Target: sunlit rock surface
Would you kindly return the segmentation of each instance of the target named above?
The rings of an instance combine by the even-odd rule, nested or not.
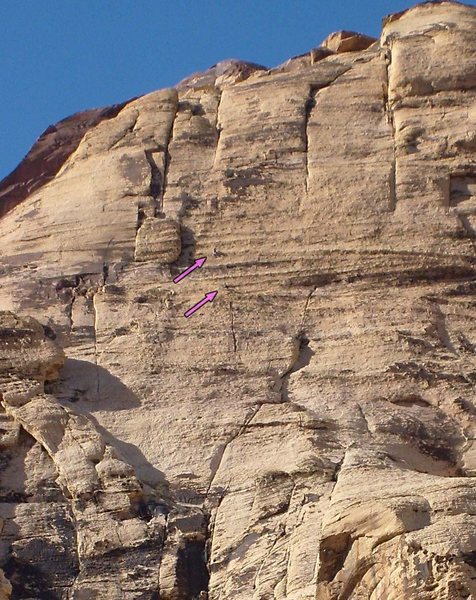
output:
[[[476,450],[475,441],[476,311],[476,9],[453,2],[427,3],[386,19],[380,42],[345,31],[332,35],[319,47],[274,69],[228,60],[179,84],[127,103],[117,114],[89,129],[52,179],[28,195],[0,219],[0,415],[1,475],[0,594],[13,598],[164,600],[456,600],[476,597]],[[200,256],[207,262],[177,285],[172,280]],[[215,289],[219,295],[188,319],[183,313]]]

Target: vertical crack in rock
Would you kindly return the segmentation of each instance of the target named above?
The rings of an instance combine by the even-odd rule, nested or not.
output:
[[[163,211],[163,199],[165,188],[165,184],[166,174],[169,162],[168,157],[168,145],[165,149],[159,146],[154,149],[144,150],[146,159],[150,167],[151,174],[149,188],[149,194],[152,199],[153,214],[150,216],[159,216]],[[160,166],[156,161],[154,157],[155,154],[161,155],[162,165]]]
[[[178,265],[185,265],[194,254],[196,242],[193,230],[189,227],[183,224],[184,218],[188,209],[194,205],[194,202],[189,193],[182,192],[180,197],[181,205],[176,213],[176,217],[180,230],[180,254],[174,262]],[[172,158],[168,150],[170,143],[174,140],[175,134],[176,119],[174,118],[168,143],[167,150],[167,157],[166,173],[168,173],[169,168]],[[180,110],[181,104],[180,101],[177,106],[176,116]]]
[[[76,275],[73,280],[63,280],[58,283],[56,287],[57,294],[61,292],[65,288],[70,295],[70,298],[66,308],[66,315],[69,322],[69,334],[74,338],[78,337],[81,342],[87,341],[92,344],[92,351],[96,368],[96,398],[99,399],[100,395],[100,389],[99,356],[97,340],[97,309],[95,300],[98,286],[100,283],[99,274],[94,274],[99,280],[95,283],[86,279],[86,274],[81,275]],[[81,318],[80,323],[76,328],[74,314],[76,305],[79,299],[87,299],[87,312],[92,311],[92,325],[87,327],[81,324]],[[104,286],[107,280],[109,269],[107,263],[103,263],[102,275],[101,279]]]
[[[283,403],[290,402],[288,387],[290,378],[292,374],[309,365],[314,353],[309,346],[310,341],[302,331],[296,339],[297,350],[295,359],[289,369],[284,374],[279,377],[278,390],[277,390],[281,395],[281,402]]]
[[[93,332],[94,355],[95,359],[96,370],[96,396],[98,402],[100,399],[100,375],[99,356],[97,338],[97,320],[98,312],[95,301],[96,297],[96,294],[93,294],[92,299],[92,305],[94,313]]]
[[[256,572],[254,579],[253,585],[253,589],[257,591],[259,584],[259,580],[260,576],[270,557],[271,557],[276,546],[286,533],[285,529],[285,525],[281,526],[283,527],[278,527],[275,533],[275,538],[271,547],[268,551],[263,558],[259,567]]]
[[[385,62],[385,80],[382,86],[383,96],[383,105],[387,123],[391,127],[392,133],[393,155],[389,183],[390,204],[388,209],[391,211],[395,211],[397,202],[397,159],[396,136],[395,120],[393,108],[389,95],[390,72],[392,61],[392,55],[391,48],[389,45],[383,53],[383,59]]]
[[[159,574],[158,591],[159,597],[163,600],[186,600],[207,598],[209,586],[209,528],[209,514],[202,509],[185,505],[177,504],[171,513],[167,523],[167,533],[162,545]]]
[[[108,152],[117,147],[120,142],[123,141],[126,136],[134,132],[138,121],[139,116],[139,112],[136,112],[135,116],[130,124],[124,130],[120,132],[119,136],[110,143],[107,149],[107,153]]]
[[[73,313],[74,305],[76,298],[75,288],[74,287],[71,291],[71,298],[66,310],[68,321],[69,319],[69,326],[70,332],[73,330],[74,326],[74,322]]]
[[[205,535],[203,557],[204,564],[206,571],[206,579],[202,595],[203,600],[207,600],[208,598],[210,584],[211,568],[212,541],[214,530],[214,526],[211,522],[211,513],[202,508],[205,521]],[[200,593],[199,595],[199,600],[200,600]]]
[[[160,579],[160,572],[162,568],[163,559],[167,540],[168,534],[168,526],[169,512],[165,516],[165,521],[164,525],[163,534],[160,541],[158,549],[159,563],[158,567],[159,571],[159,575],[157,583],[157,596],[159,600],[161,598]]]
[[[321,88],[320,87],[311,85],[309,88],[309,93],[305,104],[304,115],[305,120],[304,123],[304,141],[305,163],[306,170],[305,187],[306,196],[309,190],[309,180],[310,176],[309,167],[309,122],[313,111],[316,105],[316,97],[318,92]]]
[[[309,131],[310,121],[317,103],[317,97],[319,93],[333,85],[337,80],[348,72],[351,67],[347,67],[344,71],[325,84],[310,84],[308,95],[304,107],[304,118],[303,133],[304,143],[305,163],[306,174],[305,181],[305,189],[306,195],[308,195],[309,189],[310,174],[309,161]]]
[[[107,284],[109,276],[109,266],[107,262],[103,262],[102,271],[102,285],[104,286]]]
[[[165,136],[165,143],[155,140],[155,144],[152,148],[148,148],[144,150],[145,157],[150,169],[149,197],[149,201],[144,205],[139,202],[138,209],[137,223],[136,227],[138,231],[147,217],[165,217],[163,202],[167,183],[167,177],[171,159],[169,151],[169,147],[173,137],[173,130],[178,109],[176,108],[171,122],[170,127]]]
[[[180,237],[181,251],[180,255],[177,260],[177,265],[187,265],[194,255],[196,242],[195,238],[194,233],[191,228],[187,227],[180,223]]]
[[[147,138],[148,147],[143,150],[150,172],[150,177],[147,196],[141,196],[137,205],[136,238],[135,236],[134,262],[143,262],[155,260],[161,263],[170,264],[176,261],[180,253],[180,224],[174,217],[167,218],[164,202],[167,189],[167,182],[171,160],[170,151],[170,145],[173,140],[173,134],[178,108],[176,96],[174,94],[174,104],[171,110],[161,115],[161,119],[166,118],[166,129],[156,133],[154,139]]]
[[[370,433],[370,430],[368,420],[366,416],[363,408],[360,403],[357,403],[357,408],[360,415],[365,425],[367,434],[368,433]]]
[[[318,286],[315,286],[309,293],[306,299],[305,305],[304,307],[300,325],[300,331],[303,331],[305,326],[306,317],[307,317],[308,308],[314,294],[318,288]]]
[[[171,122],[169,131],[167,132],[165,148],[164,148],[163,171],[162,187],[161,191],[160,200],[160,205],[159,216],[165,216],[163,202],[166,190],[167,184],[168,175],[172,158],[169,150],[170,146],[173,141],[174,137],[174,130],[176,122],[177,115],[179,110],[179,104],[178,101],[175,107],[175,111]],[[152,179],[151,184],[152,186]]]
[[[188,599],[203,598],[203,593],[208,593],[209,581],[209,572],[206,557],[206,538],[202,538],[195,539],[185,539],[183,543],[179,548],[177,555],[177,565],[176,570],[178,588],[183,599]]]
[[[220,140],[222,132],[222,128],[220,118],[220,109],[223,96],[223,91],[221,91],[218,101],[217,107],[216,118],[216,126],[215,124],[216,132],[216,143],[214,156],[212,165],[212,169],[215,168],[218,155]]]
[[[341,459],[338,463],[335,464],[334,471],[332,475],[331,481],[335,483],[334,484],[331,494],[330,500],[332,500],[332,494],[338,481],[339,475],[346,456],[345,452],[343,456]]]
[[[323,529],[324,521],[321,526],[321,539],[316,567],[317,573],[317,582],[328,582],[332,581],[343,566],[351,545],[350,535],[346,532],[326,537]],[[346,456],[346,451],[339,462],[335,464],[331,480],[333,484],[329,497],[329,505],[332,504],[333,495],[338,482],[340,472]]]
[[[207,519],[205,553],[205,557],[209,578],[210,579],[212,568],[212,562],[211,564],[212,556],[213,540],[215,533],[215,525],[218,513],[222,503],[227,494],[228,489],[224,489],[220,493],[213,504],[213,506],[207,506],[208,510],[203,509]],[[207,592],[209,591],[209,580]],[[207,595],[204,600],[208,597]]]
[[[244,420],[244,421],[240,427],[229,439],[225,441],[221,448],[217,452],[217,457],[215,460],[216,466],[212,470],[210,481],[205,496],[208,500],[216,476],[220,469],[227,448],[239,437],[244,434],[250,423],[256,416],[263,405],[263,403],[261,403],[254,407],[253,407]]]
[[[236,333],[234,325],[234,313],[233,304],[230,300],[229,306],[230,310],[231,327],[231,331],[233,343],[233,352],[236,353],[237,351],[237,342]]]

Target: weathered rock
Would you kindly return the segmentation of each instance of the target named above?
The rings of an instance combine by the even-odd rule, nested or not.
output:
[[[28,317],[19,318],[11,312],[0,312],[0,376],[11,376],[20,381],[26,381],[41,385],[48,379],[56,379],[64,361],[64,352],[46,336],[44,327],[33,319]]]
[[[6,578],[3,572],[3,571],[0,570],[0,600],[9,600],[11,597],[12,588],[11,584]]]
[[[281,65],[272,70],[276,72],[290,72],[305,69],[319,61],[335,54],[335,52],[327,48],[320,46],[315,48],[314,48],[309,52],[289,59]]]
[[[258,72],[268,70],[264,66],[234,59],[227,59],[219,62],[205,71],[196,73],[184,79],[177,84],[177,89],[190,89],[221,87],[225,85],[238,83],[247,79],[253,74]]]
[[[29,195],[46,183],[53,179],[67,159],[75,150],[87,131],[93,128],[103,120],[114,118],[128,102],[124,102],[110,107],[88,110],[64,119],[46,129],[24,159],[12,173],[2,180],[0,187],[0,218]]]
[[[135,260],[140,261],[155,260],[161,263],[173,263],[179,259],[181,252],[181,245],[180,226],[174,220],[149,217],[143,223],[140,227],[137,233],[135,252]]]
[[[377,41],[375,38],[355,32],[342,30],[331,34],[322,42],[321,46],[334,52],[338,53],[362,51],[368,48]]]
[[[77,547],[76,556],[72,558],[72,572],[58,573],[43,563],[52,558],[54,550],[39,551],[39,544],[56,544],[38,529],[34,530],[38,547],[33,548],[19,514],[15,522],[19,529],[19,537],[3,556],[17,594],[47,593],[46,584],[35,579],[46,577],[57,577],[56,585],[49,584],[54,588],[70,584],[73,597],[111,598],[120,596],[124,585],[121,581],[133,577],[128,589],[132,593],[154,592],[159,574],[160,551],[151,556],[150,545],[162,546],[165,534],[165,518],[156,519],[147,514],[144,490],[135,477],[132,467],[120,459],[115,451],[105,441],[90,419],[75,414],[43,391],[45,380],[57,376],[59,363],[63,363],[63,355],[52,341],[45,337],[40,324],[31,319],[18,319],[11,313],[0,313],[0,398],[6,417],[10,417],[47,451],[57,471],[57,482],[64,493],[63,504],[68,498],[69,502],[61,520],[67,533],[67,521],[74,521]],[[28,505],[26,511],[27,521],[36,518],[50,519],[41,503],[39,507]],[[18,582],[28,577],[28,569],[40,563],[40,571],[32,577],[29,588]],[[12,519],[8,504],[0,512],[3,519]],[[133,564],[124,563],[120,557],[134,552]],[[103,575],[106,570],[111,580],[103,587]],[[13,348],[17,362],[11,363]]]
[[[386,20],[380,42],[344,53],[338,42],[335,55],[299,57],[276,70],[256,70],[244,77],[239,67],[197,75],[181,86],[143,96],[88,132],[54,179],[9,212],[0,220],[0,307],[7,312],[0,319],[0,391],[3,406],[2,437],[0,564],[19,599],[54,594],[61,598],[259,600],[457,600],[476,597],[475,440],[476,323],[475,316],[476,161],[473,131],[476,118],[476,9],[452,2],[424,4]],[[201,255],[208,261],[177,286],[173,277]],[[186,320],[184,312],[214,289],[217,298]]]

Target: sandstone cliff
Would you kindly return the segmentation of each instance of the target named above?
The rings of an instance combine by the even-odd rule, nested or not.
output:
[[[75,125],[48,168],[48,140],[0,191],[0,419],[1,469],[0,598],[30,599],[179,600],[456,600],[476,597],[476,440],[476,8],[453,2],[430,2],[386,19],[379,42],[348,31],[332,35],[321,46],[274,69],[228,60],[167,90],[158,91],[91,117],[79,134]],[[187,320],[183,313],[213,289],[218,297]],[[172,279],[202,255],[208,261],[178,285]],[[36,163],[31,187],[28,164]]]

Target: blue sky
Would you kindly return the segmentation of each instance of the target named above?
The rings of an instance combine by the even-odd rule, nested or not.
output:
[[[410,7],[415,2],[400,0],[343,0],[322,2],[315,0],[2,0],[0,8],[0,70],[1,74],[0,147],[0,179],[12,170],[47,126],[79,110],[111,104],[173,84],[195,71],[204,69],[225,58],[237,58],[274,66],[317,45],[328,33],[340,29],[351,29],[378,36],[383,15]],[[476,5],[476,0],[467,3]]]

